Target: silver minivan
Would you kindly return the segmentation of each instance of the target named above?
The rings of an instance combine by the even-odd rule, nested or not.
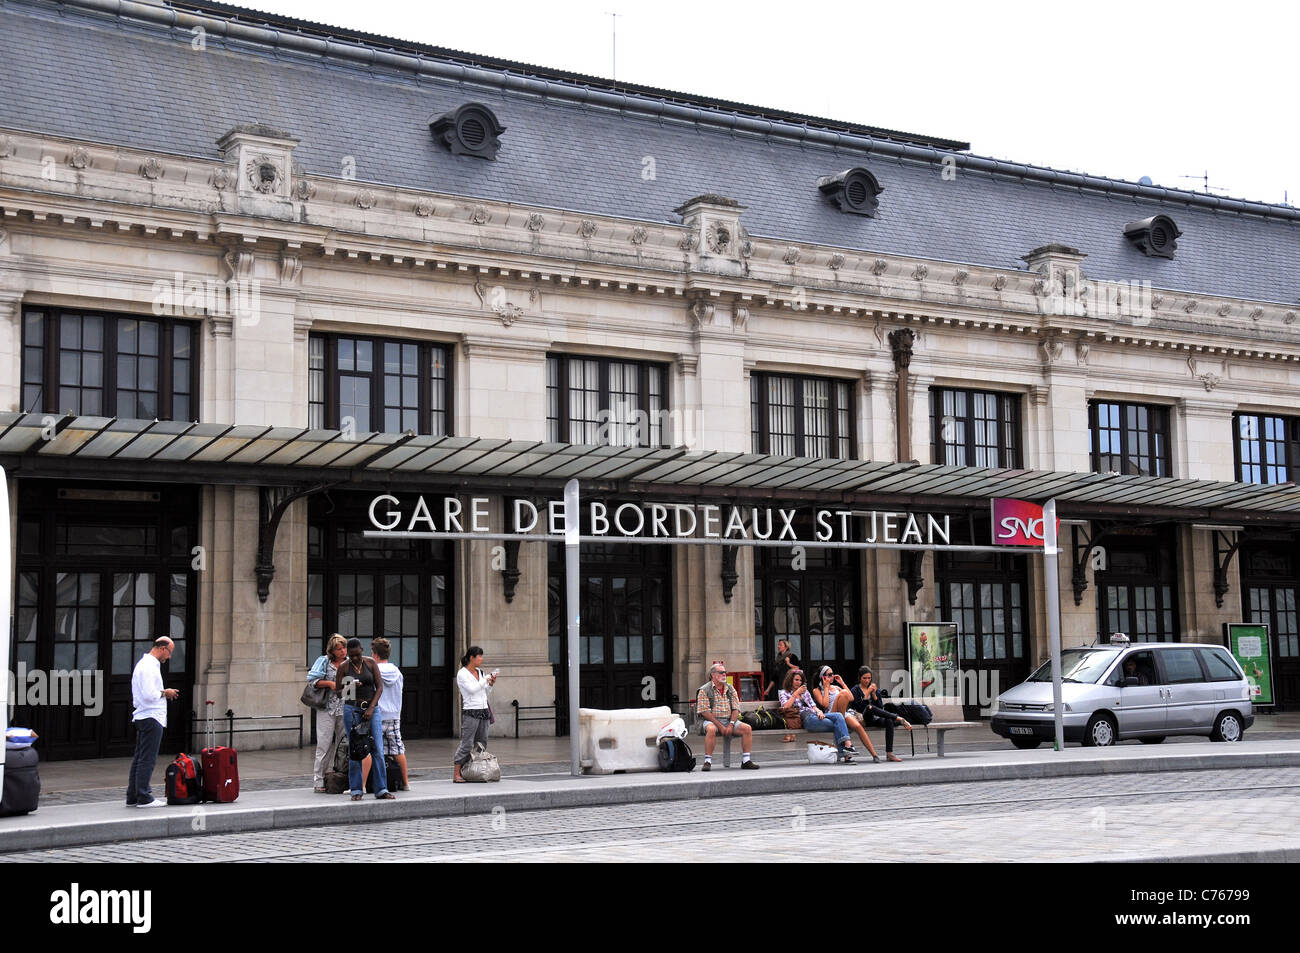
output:
[[[1237,663],[1223,646],[1182,643],[1139,643],[1066,649],[1062,653],[1064,740],[1091,746],[1107,746],[1134,737],[1145,743],[1159,743],[1172,734],[1206,735],[1215,741],[1238,742],[1254,720],[1250,686]],[[1051,662],[1043,664],[1024,682],[999,696],[991,724],[994,733],[1010,739],[1017,748],[1033,748],[1054,738]]]

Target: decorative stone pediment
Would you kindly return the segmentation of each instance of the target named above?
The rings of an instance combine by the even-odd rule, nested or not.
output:
[[[691,199],[675,210],[682,215],[683,223],[689,231],[680,243],[683,250],[698,255],[698,261],[704,269],[739,273],[743,262],[752,252],[752,244],[739,219],[746,208],[736,201],[719,195],[705,194]]]
[[[220,138],[217,143],[221,156],[233,166],[237,194],[286,199],[290,198],[293,175],[293,150],[299,141],[288,133],[259,123],[239,125]]]

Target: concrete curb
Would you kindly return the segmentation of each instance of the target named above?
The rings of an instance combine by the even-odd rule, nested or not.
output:
[[[1300,751],[1196,751],[1124,757],[1080,756],[1064,759],[949,764],[949,759],[902,765],[819,766],[770,764],[757,773],[717,767],[710,773],[629,775],[537,778],[524,775],[508,777],[499,784],[451,789],[448,781],[419,782],[395,802],[378,802],[369,797],[359,803],[295,791],[253,792],[234,804],[158,808],[154,813],[132,812],[118,803],[59,806],[21,818],[0,819],[0,853],[102,844],[116,841],[184,837],[202,834],[233,833],[339,823],[342,810],[350,821],[369,822],[491,813],[495,809],[517,811],[598,806],[809,791],[847,791],[924,784],[1206,770],[1300,767]],[[1182,859],[1298,859],[1271,851],[1215,854]],[[86,814],[115,812],[117,816],[87,820]]]

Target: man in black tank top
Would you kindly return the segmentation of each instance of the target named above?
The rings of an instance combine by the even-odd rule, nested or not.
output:
[[[354,729],[370,736],[372,743],[371,763],[376,775],[376,799],[396,799],[388,790],[382,736],[382,720],[373,716],[383,689],[382,677],[373,658],[363,656],[360,639],[352,638],[347,642],[347,658],[338,666],[337,679],[344,701],[344,727],[350,738]],[[349,784],[352,801],[359,801],[363,797],[365,780],[361,760],[349,760]]]

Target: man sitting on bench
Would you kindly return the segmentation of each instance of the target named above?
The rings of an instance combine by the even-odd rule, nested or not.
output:
[[[740,737],[743,751],[742,769],[758,769],[758,765],[751,760],[752,728],[741,721],[740,702],[735,687],[727,683],[725,667],[716,663],[709,669],[710,679],[697,691],[696,712],[701,733],[705,736],[705,756],[701,771],[711,771],[711,757],[717,736]]]

